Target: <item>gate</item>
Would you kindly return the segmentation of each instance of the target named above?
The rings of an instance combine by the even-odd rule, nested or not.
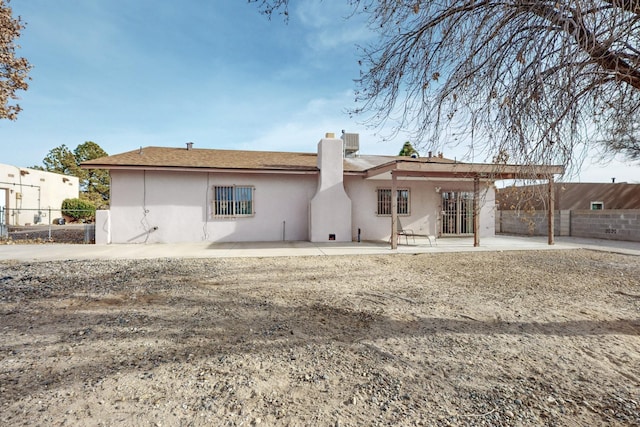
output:
[[[442,193],[442,211],[441,234],[444,236],[450,236],[473,235],[474,231],[473,210],[473,192],[466,192],[446,191]]]

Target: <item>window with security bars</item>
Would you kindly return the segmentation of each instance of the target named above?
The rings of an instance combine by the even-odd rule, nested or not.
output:
[[[377,215],[391,215],[392,209],[391,189],[377,189]],[[397,213],[400,215],[410,215],[410,189],[397,189]]]
[[[254,187],[248,186],[214,186],[213,214],[217,217],[227,217],[250,216],[254,215],[253,204],[253,193]]]

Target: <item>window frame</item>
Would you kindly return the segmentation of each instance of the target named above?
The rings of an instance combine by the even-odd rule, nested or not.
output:
[[[251,217],[255,216],[255,186],[249,185],[213,185],[212,188],[211,216],[214,218],[234,218]]]
[[[380,187],[376,189],[376,216],[391,216],[392,213],[391,208],[392,204],[391,193],[392,188],[384,187]],[[398,216],[411,216],[411,190],[407,187],[397,188],[397,202]],[[406,198],[401,198],[402,193],[406,192]],[[385,192],[389,196],[382,196],[380,192]],[[381,211],[381,207],[383,207],[382,212]]]

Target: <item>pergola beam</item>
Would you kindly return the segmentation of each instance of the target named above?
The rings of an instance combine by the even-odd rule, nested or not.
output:
[[[554,179],[552,175],[548,182],[548,245],[554,245],[554,228],[555,216],[554,218],[555,202]]]
[[[480,183],[479,185],[480,180],[476,177],[474,180],[473,205],[474,242],[474,247],[480,247],[480,238],[479,233],[480,225],[479,197],[480,189],[479,191]]]
[[[460,180],[473,180],[473,211],[474,247],[480,246],[480,181],[490,181],[519,179],[542,180],[548,180],[549,185],[548,238],[549,245],[554,245],[554,175],[564,173],[564,167],[556,165],[509,165],[462,163],[442,163],[421,159],[397,159],[366,171],[365,178],[375,178],[380,179],[382,174],[390,174],[392,186],[391,191],[391,249],[397,249],[398,239],[397,220],[398,222],[397,183],[398,177],[410,177],[433,178]]]
[[[400,176],[435,178],[472,179],[478,178],[488,180],[521,179],[545,180],[556,174],[562,174],[564,170],[563,166],[551,165],[530,166],[526,165],[510,165],[463,163],[436,163],[412,159],[408,160],[397,160],[369,169],[366,173],[366,179],[392,172]]]
[[[397,249],[398,237],[397,217],[398,217],[397,209],[398,205],[397,200],[397,179],[396,174],[392,172],[391,200],[391,249]]]

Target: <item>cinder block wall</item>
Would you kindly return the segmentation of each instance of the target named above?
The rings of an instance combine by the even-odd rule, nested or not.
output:
[[[640,210],[605,210],[601,211],[581,210],[576,210],[571,212],[571,235],[578,237],[588,237],[615,240],[636,241],[640,241]]]
[[[498,210],[496,217],[496,232],[499,233],[538,236],[547,235],[548,224],[546,211],[537,211],[531,212]],[[556,211],[554,222],[554,235],[558,235],[558,230],[560,226],[560,219]]]
[[[576,210],[572,211],[555,211],[554,235],[632,241],[640,241],[640,210],[605,210],[601,211],[585,210]],[[547,211],[524,212],[502,210],[497,212],[496,219],[496,232],[501,233],[538,236],[547,234]]]

